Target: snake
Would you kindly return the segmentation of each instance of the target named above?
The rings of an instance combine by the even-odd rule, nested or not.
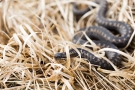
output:
[[[96,18],[96,22],[98,25],[99,26],[95,26],[85,27],[83,28],[78,31],[77,32],[74,36],[72,40],[72,42],[76,44],[80,44],[82,45],[87,42],[87,40],[84,34],[84,33],[91,39],[93,39],[93,42],[98,46],[101,48],[112,48],[118,50],[120,49],[118,48],[124,48],[127,44],[131,36],[133,31],[132,27],[128,24],[122,21],[120,21],[114,20],[116,21],[106,19],[106,14],[108,7],[107,3],[108,4],[106,0],[95,0],[95,4],[96,3],[100,5],[100,7],[97,13]],[[107,58],[112,62],[110,63],[106,60],[104,58],[100,58],[95,55],[87,50],[86,50],[82,48],[77,48],[77,49],[80,53],[81,54],[81,58],[83,58],[87,59],[90,63],[98,66],[101,68],[109,70],[114,70],[114,68],[111,63],[113,63],[116,67],[120,67],[121,65],[121,55],[115,52],[111,51],[105,51],[105,54]],[[74,14],[79,16],[84,14],[90,10],[89,7],[85,7],[87,8],[83,10],[79,10],[77,7],[77,4],[73,4],[73,12]],[[66,52],[59,52],[61,53],[57,53],[53,56],[57,59],[64,58],[66,58]],[[79,57],[79,53],[77,53],[77,51],[72,48],[69,51],[71,57]],[[115,34],[111,32],[116,32],[120,34],[118,35],[113,35]],[[89,48],[88,46],[87,48]]]

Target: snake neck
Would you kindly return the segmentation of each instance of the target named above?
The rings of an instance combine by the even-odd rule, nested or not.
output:
[[[95,0],[95,4],[96,3],[100,5],[100,8],[97,15],[97,19],[101,18],[99,19],[106,20],[105,17],[107,10],[108,5],[107,4],[106,0]],[[97,20],[97,21],[98,21],[99,20]]]

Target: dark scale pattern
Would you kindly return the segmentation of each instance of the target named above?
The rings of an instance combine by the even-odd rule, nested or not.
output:
[[[126,24],[125,22],[119,21],[111,21],[106,19],[105,16],[107,9],[107,4],[106,0],[95,0],[96,3],[100,4],[100,8],[97,14],[96,22],[97,22],[99,26],[86,27],[79,30],[74,36],[72,41],[77,44],[84,44],[86,41],[86,39],[82,32],[85,32],[88,37],[92,39],[93,38],[99,41],[95,41],[94,39],[95,44],[102,48],[103,48],[107,47],[116,49],[120,48],[124,48],[127,44],[133,31],[130,25]],[[105,60],[101,58],[99,58],[94,55],[86,50],[79,48],[77,48],[81,55],[81,58],[85,58],[92,64],[99,65],[101,68],[106,69],[113,70],[113,68],[110,63],[109,63]],[[119,54],[114,52],[106,51],[106,56],[112,63],[118,67],[120,66],[121,62],[120,56]],[[74,2],[73,9],[73,13],[76,15],[82,15],[89,11],[88,7],[83,11],[78,10],[76,5]],[[55,54],[54,58],[66,58],[66,54],[65,52],[63,53],[59,53]],[[75,57],[79,55],[78,54],[74,49],[70,49],[70,51],[69,52],[71,57]],[[120,34],[120,36],[117,36],[115,35],[110,31],[117,32]]]

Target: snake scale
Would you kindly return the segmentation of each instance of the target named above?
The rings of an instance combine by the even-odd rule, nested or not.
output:
[[[121,21],[117,21],[107,20],[105,17],[105,16],[107,9],[107,4],[106,0],[95,0],[95,3],[100,4],[100,8],[98,12],[96,17],[96,21],[98,24],[98,26],[85,27],[85,28],[80,29],[74,36],[72,40],[74,43],[78,44],[83,44],[87,41],[85,37],[82,32],[85,32],[88,37],[91,38],[96,38],[92,41],[96,42],[94,43],[101,48],[105,48],[105,47],[117,49],[120,48],[124,48],[127,44],[133,31],[130,25],[126,24],[126,23]],[[115,70],[114,69],[110,63],[102,58],[99,58],[93,54],[88,51],[81,48],[77,48],[77,49],[80,53],[81,54],[81,58],[85,58],[92,64],[97,65],[104,69],[113,70]],[[120,55],[118,53],[109,51],[106,51],[106,56],[115,66],[119,67],[121,63]],[[76,15],[82,15],[91,9],[87,8],[83,10],[79,10],[76,5],[75,3],[73,6],[73,13]],[[57,53],[53,56],[58,59],[59,58],[66,58],[66,53],[64,52],[60,53]],[[70,49],[69,52],[71,57],[75,57],[80,55],[74,50],[74,49]],[[119,33],[119,36],[114,35],[111,31],[114,31]]]

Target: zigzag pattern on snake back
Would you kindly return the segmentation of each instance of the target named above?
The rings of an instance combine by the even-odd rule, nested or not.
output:
[[[107,9],[107,4],[106,0],[95,0],[96,3],[100,4],[100,8],[97,14],[96,21],[97,22],[99,26],[86,27],[78,31],[73,38],[72,42],[79,44],[77,43],[82,44],[86,42],[86,39],[82,32],[85,32],[88,37],[91,38],[96,38],[96,42],[94,39],[95,44],[96,44],[102,48],[107,47],[116,49],[120,48],[124,48],[127,44],[133,31],[130,25],[126,24],[125,22],[119,21],[111,21],[106,19],[105,16]],[[91,53],[86,50],[79,48],[77,48],[80,53],[82,58],[86,58],[92,64],[99,65],[101,68],[106,69],[113,70],[113,69],[112,65],[105,60],[100,58],[100,59]],[[108,52],[107,50],[106,54],[107,58],[115,65],[118,67],[120,66],[121,62],[120,58],[118,53],[112,52]],[[73,13],[76,15],[81,15],[87,12],[89,9],[87,8],[83,11],[79,11],[76,6],[76,4],[74,4],[73,9]],[[64,52],[62,53],[56,53],[54,57],[57,58],[66,58],[66,53]],[[74,49],[70,49],[70,51],[69,52],[71,57],[75,57],[79,55],[78,54]],[[113,31],[120,33],[119,34],[121,35],[117,36],[110,32]]]

